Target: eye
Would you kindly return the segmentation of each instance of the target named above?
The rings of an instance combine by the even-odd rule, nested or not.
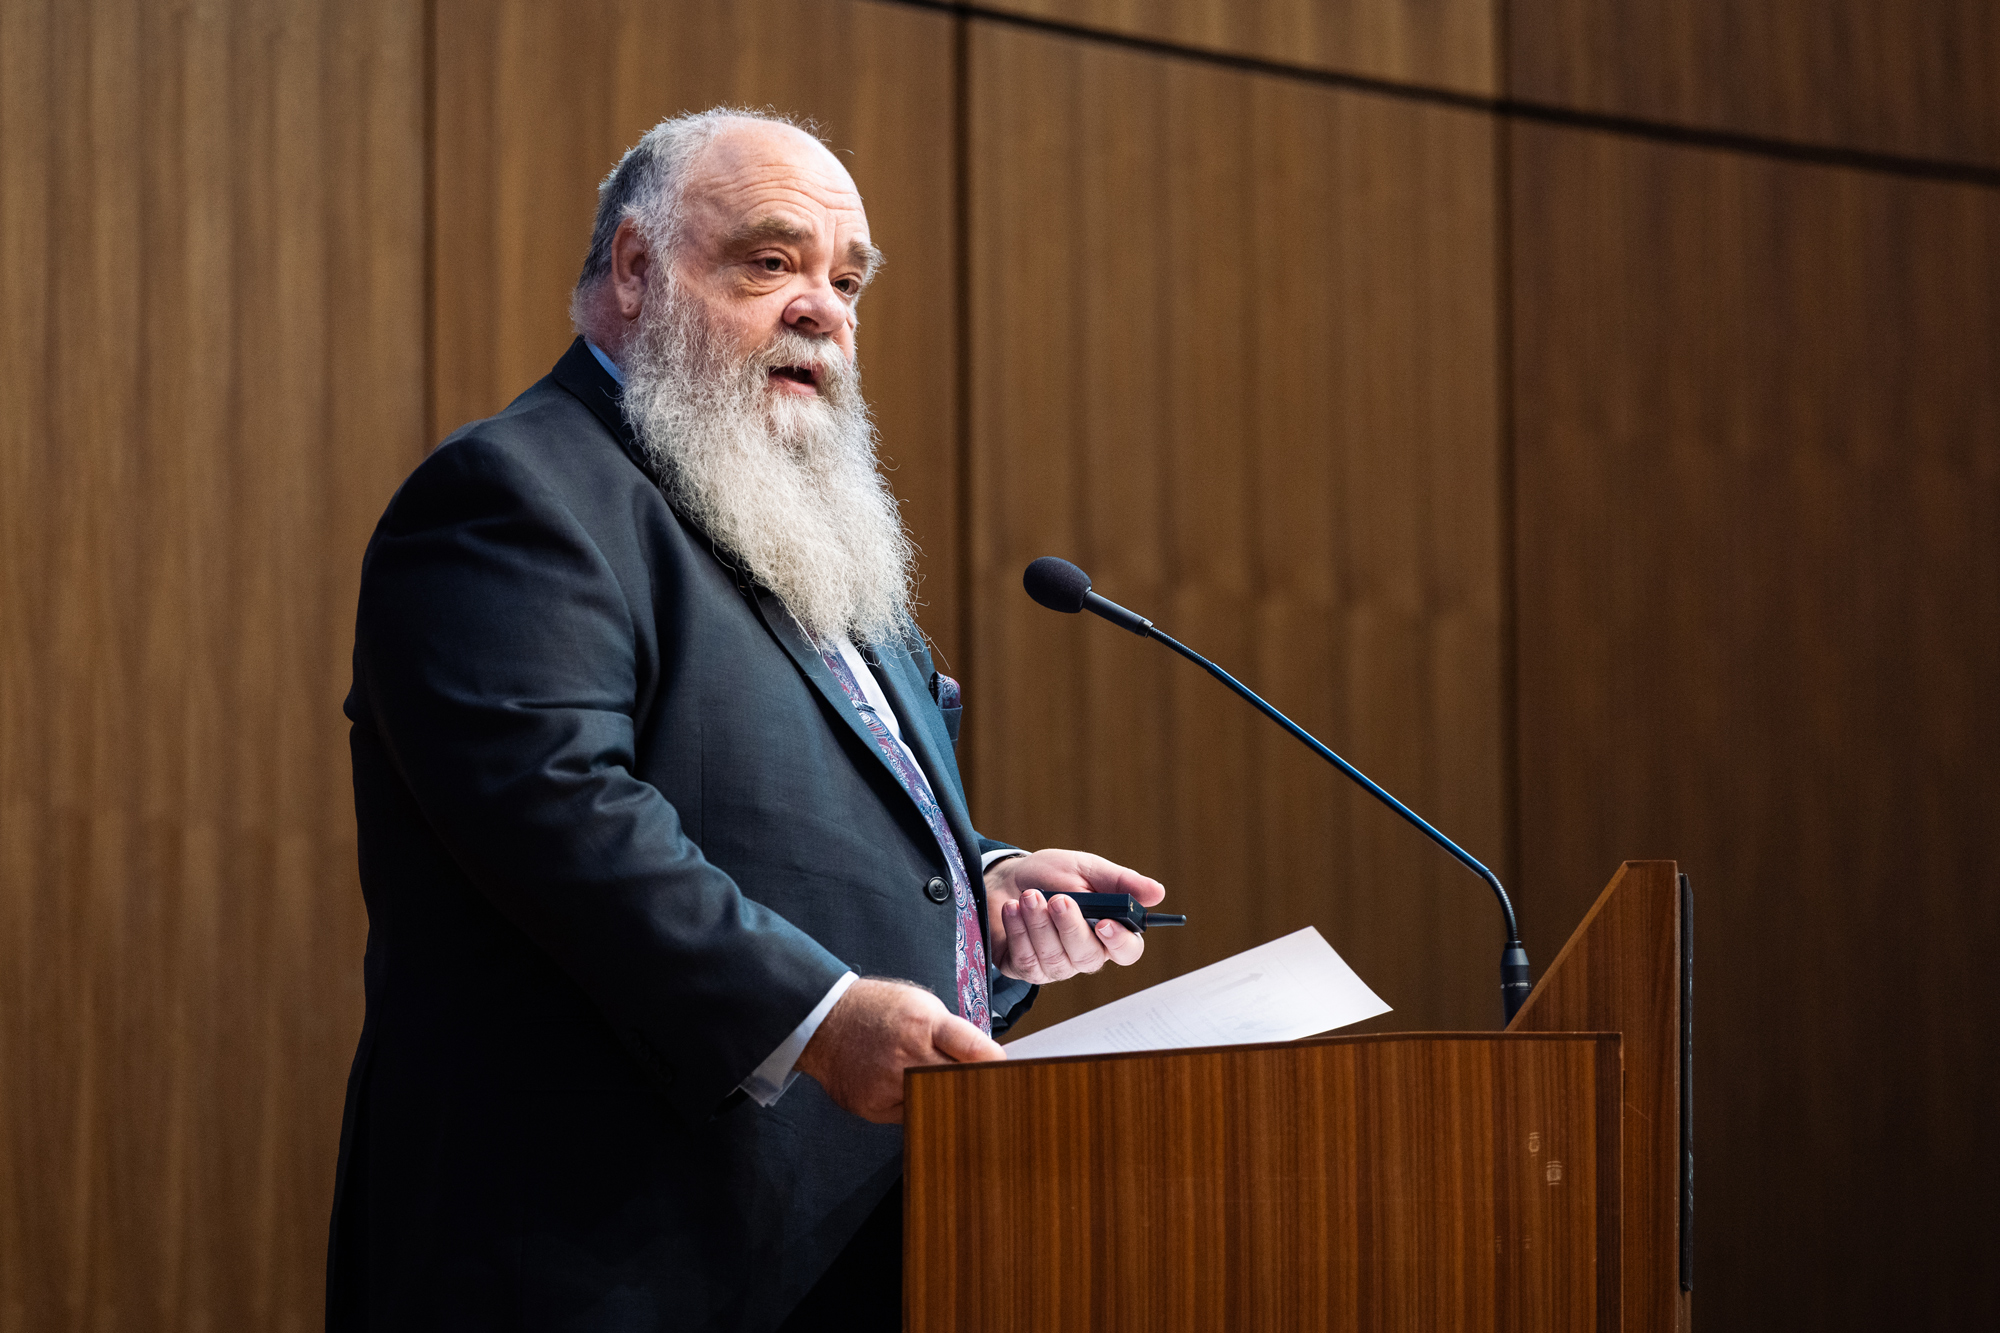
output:
[[[845,295],[851,297],[857,296],[861,288],[859,280],[852,277],[845,277],[835,282],[835,287]]]
[[[760,262],[766,272],[776,273],[783,271],[785,267],[783,259],[777,256],[765,256]]]

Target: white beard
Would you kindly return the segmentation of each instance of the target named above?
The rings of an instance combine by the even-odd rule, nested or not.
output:
[[[663,309],[647,311],[626,350],[624,409],[668,499],[782,600],[804,629],[818,641],[846,636],[857,644],[909,642],[916,636],[911,618],[916,550],[903,527],[897,502],[877,467],[875,434],[855,367],[830,340],[783,331],[746,359],[720,348],[697,302],[669,286]],[[814,366],[820,394],[807,398],[772,389],[771,366]]]

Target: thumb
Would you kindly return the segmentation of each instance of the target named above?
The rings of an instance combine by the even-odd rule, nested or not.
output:
[[[1093,854],[1078,854],[1075,869],[1093,892],[1129,894],[1144,906],[1157,905],[1165,896],[1165,888],[1160,882],[1131,869]]]
[[[1005,1050],[977,1027],[956,1015],[946,1014],[938,1019],[933,1028],[932,1041],[935,1048],[951,1060],[959,1062],[976,1062],[1006,1059]]]

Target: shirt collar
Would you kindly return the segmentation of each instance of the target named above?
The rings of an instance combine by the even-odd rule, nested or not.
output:
[[[621,370],[605,351],[592,341],[586,338],[585,345],[604,369],[622,389],[625,381]]]

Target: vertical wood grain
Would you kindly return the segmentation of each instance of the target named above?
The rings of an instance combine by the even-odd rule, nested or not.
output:
[[[1221,661],[1504,873],[1499,658],[1500,582],[1491,128],[1485,118],[975,23],[970,61],[972,534],[974,790],[981,827],[1025,844],[1087,847],[1160,876],[1191,925],[1150,936],[1145,964],[1050,988],[1029,1021],[1044,1023],[1308,924],[1317,924],[1396,1007],[1395,1027],[1484,1027],[1498,1022],[1496,912],[1479,882],[1188,663],[1090,617],[1062,618],[1027,601],[1019,577],[1030,558],[1061,553],[1088,568],[1100,590]]]
[[[1690,126],[1985,166],[2000,166],[2000,10],[1986,0],[1626,0],[1510,0],[1507,48],[1511,95],[1531,101]]]
[[[1989,977],[2000,934],[2000,615],[2000,192],[1523,125],[1514,139],[1522,842],[1525,929],[1545,938],[1579,916],[1605,867],[1625,857],[1674,855],[1696,889],[1698,1252],[1702,1305],[1741,1327],[1950,1326],[1976,1319],[2000,1161],[1984,1110],[2000,1100],[1989,1037],[2000,1016]]]
[[[0,1328],[302,1328],[316,1323],[342,1086],[360,1016],[361,917],[342,716],[360,551],[376,513],[422,449],[422,91],[420,6],[393,0],[337,7],[245,1],[210,6],[22,2],[0,9],[0,309],[10,374],[0,432],[0,543],[6,578],[0,609],[0,1212]]]
[[[957,413],[951,20],[939,12],[852,0],[762,0],[739,4],[594,0],[555,7],[524,0],[439,0],[436,21],[438,61],[434,263],[437,355],[432,437],[497,410],[547,372],[572,338],[568,298],[588,245],[598,183],[645,131],[666,116],[727,102],[811,118],[853,172],[866,203],[872,236],[890,260],[863,303],[860,342],[865,392],[874,408],[892,481],[923,554],[921,624],[938,644],[947,672],[958,667]]]
[[[1508,1027],[1509,1033],[1611,1031],[1621,1033],[1622,1092],[1621,1249],[1619,1280],[1622,1333],[1686,1333],[1691,1304],[1680,1284],[1682,1144],[1681,1130],[1682,952],[1681,892],[1675,862],[1648,861],[1623,864],[1537,982],[1534,991]]]
[[[1167,42],[1212,52],[1476,94],[1497,92],[1494,61],[1496,41],[1495,6],[1491,0],[1264,0],[1252,4],[1236,0],[989,0],[982,8],[1065,23],[1103,32]]]
[[[907,1080],[905,1223],[906,1325],[913,1330],[1111,1330],[1150,1333],[1220,1329],[1471,1330],[1615,1328],[1619,1233],[1619,1038],[1608,1034],[1361,1036],[1279,1046],[1150,1053],[917,1070]]]

